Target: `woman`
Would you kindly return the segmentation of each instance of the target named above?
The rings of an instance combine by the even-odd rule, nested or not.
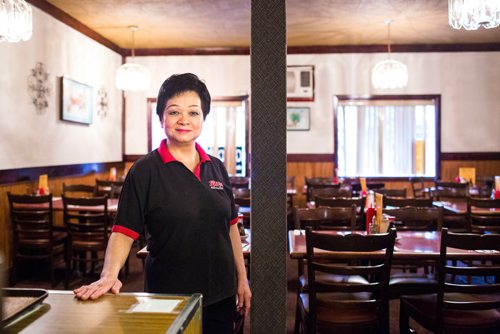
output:
[[[237,214],[227,172],[219,159],[206,154],[195,141],[201,133],[204,121],[210,110],[210,95],[204,83],[194,74],[187,73],[169,77],[161,86],[157,101],[157,113],[166,136],[158,148],[137,161],[129,171],[122,190],[113,230],[107,247],[103,269],[99,280],[91,284],[74,290],[75,296],[83,300],[96,299],[106,292],[119,293],[122,284],[118,278],[119,272],[126,260],[133,242],[144,232],[146,236],[149,253],[145,265],[145,292],[157,293],[203,294],[203,333],[231,333],[235,311],[249,313],[251,294],[248,284],[237,223]]]

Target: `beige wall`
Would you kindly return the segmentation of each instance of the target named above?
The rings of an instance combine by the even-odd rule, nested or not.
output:
[[[382,53],[348,54],[288,55],[288,65],[315,65],[315,102],[292,102],[290,106],[311,106],[311,131],[296,131],[287,133],[287,153],[333,153],[333,96],[341,94],[356,95],[387,94],[442,94],[441,120],[442,152],[500,152],[500,146],[500,52],[463,52],[461,53],[395,53],[392,57],[405,63],[409,71],[409,84],[405,88],[393,90],[375,90],[370,83],[371,69],[375,63],[388,56]],[[177,56],[175,57],[136,57],[137,61],[149,67],[154,75],[150,90],[146,93],[134,93],[127,99],[126,154],[146,154],[147,146],[146,97],[155,97],[162,81],[171,74],[189,71],[196,73],[205,80],[212,95],[238,95],[250,91],[250,56]],[[272,117],[271,109],[268,117]]]
[[[74,164],[93,162],[101,162],[122,161],[121,139],[122,135],[122,105],[121,92],[114,87],[114,72],[121,64],[121,56],[41,11],[33,6],[33,36],[29,41],[18,43],[0,43],[0,170],[27,167]],[[64,122],[59,119],[60,111],[60,94],[59,79],[62,75],[93,87],[93,124],[86,125]],[[42,62],[49,74],[47,85],[50,91],[48,95],[48,106],[41,115],[37,113],[29,95],[27,81],[30,74],[37,62]],[[108,93],[108,109],[106,118],[97,117],[98,96],[96,91],[103,86]]]

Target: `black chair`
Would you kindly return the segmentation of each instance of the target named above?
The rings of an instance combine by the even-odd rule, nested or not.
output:
[[[66,274],[65,289],[69,287],[70,274],[73,268],[78,268],[85,271],[87,263],[91,263],[91,272],[93,273],[96,265],[104,262],[104,257],[108,239],[109,231],[108,200],[106,196],[89,198],[75,198],[63,196],[63,204],[64,222],[68,232],[69,237],[66,268]]]
[[[442,208],[438,207],[421,207],[405,206],[407,207],[391,208],[385,208],[383,212],[395,217],[397,230],[430,231],[441,229],[442,225],[443,213]]]
[[[251,179],[247,177],[237,176],[230,176],[229,178],[232,188],[249,188],[250,180]]]
[[[467,212],[469,225],[468,230],[472,232],[485,233],[489,232],[492,233],[500,233],[500,199],[469,198],[467,205]],[[492,211],[489,209],[496,209],[496,211]]]
[[[364,217],[365,217],[364,212],[366,198],[364,197],[343,198],[329,197],[324,197],[318,196],[314,198],[316,207],[346,207],[350,208],[353,204],[356,205],[357,213],[357,229],[365,229],[366,225]]]
[[[500,333],[500,283],[496,279],[492,283],[483,277],[500,277],[500,267],[497,262],[486,262],[480,265],[465,266],[470,257],[464,257],[458,266],[452,260],[460,260],[457,254],[448,253],[448,248],[475,251],[500,251],[500,234],[483,235],[449,232],[447,228],[442,228],[440,255],[438,267],[438,288],[437,293],[433,294],[410,296],[402,296],[400,300],[400,333],[410,333],[409,318],[414,320],[425,328],[436,333]],[[464,277],[468,278],[459,282],[451,281],[450,277],[454,279],[458,277]]]
[[[409,180],[411,186],[413,198],[421,198],[430,197],[429,195],[428,189],[425,188],[424,182],[424,178],[422,177],[410,177]]]
[[[308,202],[314,200],[314,197],[312,197],[312,189],[316,189],[336,187],[340,187],[340,184],[335,184],[333,183],[333,179],[330,177],[305,177],[304,179],[306,187],[307,187],[306,200]]]
[[[433,207],[433,200],[430,198],[399,198],[387,196],[384,196],[383,203],[384,208],[387,207],[391,207],[400,208],[408,206],[415,207]]]
[[[49,265],[51,285],[55,287],[55,267],[60,264],[63,268],[65,257],[65,250],[67,238],[67,232],[56,229],[53,225],[53,217],[52,194],[39,196],[23,195],[15,195],[8,192],[8,196],[13,235],[13,268],[12,279],[13,283],[16,281],[20,263],[30,261],[46,261]]]
[[[308,226],[310,226],[315,230],[352,230],[356,229],[356,207],[354,204],[350,207],[330,207],[308,208],[295,208],[295,229],[303,229]]]
[[[321,188],[317,188],[311,187],[311,188],[307,190],[310,191],[310,195],[313,200],[316,196],[326,197],[350,198],[352,198],[352,189],[349,185],[345,186],[339,184],[339,185],[326,186]]]
[[[395,230],[391,229],[389,233],[368,235],[354,234],[338,235],[321,231],[313,231],[311,227],[306,227],[306,237],[309,286],[309,291],[300,294],[298,302],[298,329],[302,329],[306,333],[328,333],[332,332],[347,333],[388,333],[389,318],[388,313],[388,284],[395,239]],[[335,252],[336,262],[330,263],[316,253],[317,249]],[[371,253],[375,251],[385,251],[384,259],[375,261],[370,260]],[[364,277],[366,282],[351,282],[346,278],[353,276]],[[332,275],[341,278],[334,280],[326,279]]]
[[[468,196],[468,184],[466,183],[435,181],[435,186],[432,195],[435,201],[444,201],[457,203],[459,202],[466,203]],[[467,232],[467,221],[468,223],[467,213],[457,213],[444,211],[443,216],[443,226],[447,227],[451,230],[457,232]]]
[[[96,179],[95,182],[95,193],[94,191],[95,196],[106,196],[109,198],[119,198],[120,193],[123,186],[123,181],[112,181]]]
[[[96,189],[95,186],[83,184],[73,184],[69,185],[63,182],[62,187],[62,194],[63,196],[82,197],[93,197],[95,194]]]
[[[378,193],[384,195],[384,196],[388,196],[396,198],[403,198],[403,199],[407,197],[407,190],[406,188],[394,189],[387,189],[383,188],[385,189],[377,189],[373,191],[376,193]]]

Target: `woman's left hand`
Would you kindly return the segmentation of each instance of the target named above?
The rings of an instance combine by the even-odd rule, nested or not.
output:
[[[250,311],[251,305],[251,298],[252,296],[251,291],[248,284],[248,281],[245,276],[244,278],[240,279],[238,279],[237,298],[237,311],[241,314],[245,313],[245,316],[248,316]]]

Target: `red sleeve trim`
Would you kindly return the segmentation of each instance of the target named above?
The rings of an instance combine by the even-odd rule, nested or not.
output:
[[[136,232],[123,226],[119,225],[114,225],[112,229],[112,232],[116,232],[121,233],[135,240],[137,240],[139,236],[140,235]]]
[[[238,216],[236,217],[230,221],[230,225],[234,225],[238,223]]]

